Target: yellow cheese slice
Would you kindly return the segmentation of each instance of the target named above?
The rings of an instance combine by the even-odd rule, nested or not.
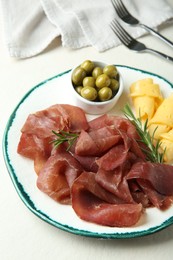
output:
[[[165,99],[164,100],[161,104],[156,111],[156,112],[153,117],[149,122],[149,125],[154,124],[162,124],[170,127],[173,128],[173,93],[171,96]]]
[[[133,102],[136,114],[136,116],[141,118],[141,120],[145,120],[146,122],[146,119],[150,119],[149,120],[153,117],[155,110],[155,103],[153,97],[145,96],[140,96],[136,97],[133,101]]]
[[[148,128],[148,129],[150,136],[153,136],[154,133],[154,139],[159,139],[163,136],[161,135],[164,134],[168,132],[171,128],[169,126],[160,124],[151,124]]]
[[[173,161],[173,142],[169,140],[165,139],[162,139],[161,142],[161,147],[164,152],[164,148],[165,150],[166,148],[164,156],[164,161],[167,163],[172,163]]]
[[[136,92],[136,94],[137,92],[140,96],[141,94],[140,86],[148,84],[153,84],[153,79],[149,78],[144,78],[146,79],[142,79],[137,81],[132,84],[131,83],[130,90],[130,94],[132,94]]]
[[[168,140],[173,142],[173,129],[170,130],[170,131],[166,133],[166,132],[161,134],[160,137],[160,138]]]
[[[140,117],[142,121],[147,119],[149,120],[153,117],[156,110],[163,100],[159,85],[158,84],[154,84],[153,79],[149,78],[145,78],[137,81],[133,83],[130,87],[130,95],[132,99],[137,117]]]
[[[133,83],[130,87],[130,96],[133,98],[137,96],[149,96],[154,97],[160,101],[164,100],[163,99],[160,89],[159,85],[158,84],[154,84],[152,79],[148,78],[146,79],[138,80],[137,82]]]

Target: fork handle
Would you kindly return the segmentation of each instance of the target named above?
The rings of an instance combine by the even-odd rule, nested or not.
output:
[[[169,61],[172,61],[173,63],[173,57],[167,55],[158,51],[148,48],[146,48],[146,52],[147,51],[151,53],[153,53]]]
[[[153,35],[159,38],[165,42],[167,44],[172,47],[173,47],[173,42],[168,39],[162,35],[146,25],[140,23],[140,26],[149,32]]]

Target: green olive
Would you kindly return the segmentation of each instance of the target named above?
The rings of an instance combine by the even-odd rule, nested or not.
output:
[[[89,60],[85,60],[81,65],[80,67],[84,69],[87,73],[88,74],[90,74],[94,68],[94,63],[93,62]]]
[[[96,85],[99,89],[104,87],[108,87],[110,85],[110,81],[111,82],[109,77],[105,74],[101,74],[101,75],[97,77],[96,81]]]
[[[111,99],[112,95],[112,90],[108,87],[104,87],[100,89],[98,93],[99,99],[101,101],[106,101],[110,99]]]
[[[81,95],[81,91],[83,87],[84,86],[78,86],[76,87],[75,88],[76,92]]]
[[[79,66],[75,68],[72,74],[71,81],[72,79],[73,86],[77,93],[83,97],[84,98],[91,101],[100,101],[100,102],[108,100],[112,98],[117,92],[119,88],[119,74],[115,65],[108,65],[104,67],[96,66],[93,61],[89,60],[84,60]]]
[[[83,87],[88,86],[95,87],[95,78],[93,77],[85,77],[83,80]]]
[[[100,67],[95,67],[92,72],[92,75],[95,79],[102,74],[103,74],[103,69]]]
[[[82,85],[83,80],[86,76],[86,72],[83,68],[79,67],[78,67],[73,71],[72,76],[72,81],[74,85],[78,86]]]
[[[118,80],[114,79],[111,79],[111,82],[109,86],[112,90],[114,92],[116,92],[119,88],[119,84]]]
[[[81,96],[88,100],[92,101],[96,99],[97,96],[97,92],[95,88],[88,86],[86,86],[82,88],[81,92]]]
[[[117,73],[118,73],[116,67],[113,65],[108,65],[104,67],[103,72],[104,73],[110,77],[111,78],[112,78],[116,77]]]

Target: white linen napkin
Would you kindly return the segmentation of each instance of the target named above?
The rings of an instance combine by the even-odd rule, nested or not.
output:
[[[33,56],[43,51],[51,42],[56,37],[61,36],[61,40],[64,47],[76,49],[91,45],[101,52],[118,45],[120,42],[110,28],[109,24],[113,18],[117,17],[116,13],[112,5],[110,0],[77,0],[63,0],[29,0],[0,0],[5,36],[8,49],[11,56],[19,58],[24,58]],[[133,0],[124,0],[123,2],[131,13],[143,23],[153,28],[156,28],[168,20],[173,17],[173,10],[166,0],[147,0],[143,1]],[[122,24],[134,37],[138,37],[147,32],[138,27],[131,27],[123,23]]]

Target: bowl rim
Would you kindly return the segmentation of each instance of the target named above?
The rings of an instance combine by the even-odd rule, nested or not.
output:
[[[104,101],[91,101],[86,99],[78,94],[74,88],[71,77],[73,72],[79,65],[72,69],[71,72],[70,78],[73,91],[76,97],[82,102],[83,102],[88,105],[95,106],[101,106],[112,103],[113,101],[118,99],[121,95],[123,91],[123,80],[121,74],[115,64],[109,64],[104,62],[98,61],[93,61],[96,66],[100,66],[103,67],[107,65],[112,65],[116,67],[119,75],[119,87],[118,91],[111,99]]]

